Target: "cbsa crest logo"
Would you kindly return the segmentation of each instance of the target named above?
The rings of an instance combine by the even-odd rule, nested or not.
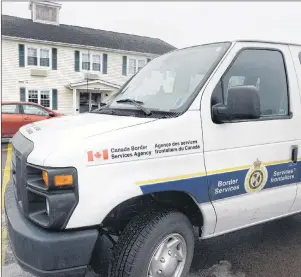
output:
[[[246,176],[244,187],[245,185],[245,188],[246,192],[251,193],[257,192],[262,190],[266,184],[268,179],[268,172],[266,168],[263,164],[262,162],[257,159],[253,164],[253,165],[249,170]]]

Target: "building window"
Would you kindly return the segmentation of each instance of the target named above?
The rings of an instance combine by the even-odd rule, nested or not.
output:
[[[39,104],[38,93],[39,95],[38,90],[28,90],[28,94],[27,99],[28,97],[27,101],[30,102],[36,103]]]
[[[130,75],[134,75],[135,74],[146,64],[146,60],[145,59],[141,59],[129,58],[128,67],[128,72]]]
[[[49,7],[44,5],[36,5],[36,19],[40,21],[44,21],[57,22],[57,16],[58,12],[57,8],[53,7]]]
[[[37,48],[35,48],[29,47],[27,50],[27,63],[28,65],[32,65],[36,66],[38,65],[38,61],[37,52],[38,52]]]
[[[101,55],[96,54],[92,54],[82,53],[82,70],[86,70],[87,71],[91,70],[97,72],[101,72]],[[92,63],[92,67],[90,66]]]
[[[40,49],[40,66],[42,66],[49,67],[50,65],[50,53],[49,49]]]
[[[26,101],[36,103],[48,108],[52,108],[51,105],[51,94],[50,90],[45,90],[29,89],[27,92],[27,94]]]
[[[42,90],[44,91],[40,91],[40,103],[42,106],[50,108],[50,91],[46,90]]]
[[[138,66],[137,70],[139,71],[146,63],[146,61],[144,60],[138,60]]]
[[[128,71],[130,75],[132,75],[136,73],[136,60],[134,59],[129,59],[129,67]]]
[[[44,48],[31,47],[27,47],[27,66],[36,66],[49,68],[50,66],[50,53],[51,55],[50,49]]]
[[[82,57],[82,69],[85,70],[90,70],[90,59],[89,54],[84,54],[83,52]]]
[[[92,70],[95,71],[101,71],[101,59],[100,55],[92,55],[93,64],[92,65]]]

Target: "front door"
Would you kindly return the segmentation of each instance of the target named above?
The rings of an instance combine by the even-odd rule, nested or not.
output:
[[[204,153],[210,191],[210,197],[216,212],[217,220],[215,234],[221,234],[285,215],[289,213],[296,196],[298,173],[296,164],[292,162],[292,148],[298,146],[301,150],[301,142],[300,121],[301,111],[295,103],[299,103],[298,86],[293,64],[288,47],[284,45],[251,43],[237,43],[232,53],[236,53],[235,59],[229,59],[224,71],[216,74],[204,92],[201,109],[204,140]],[[222,124],[215,124],[211,118],[211,108],[214,103],[226,103],[228,88],[240,85],[253,85],[259,90],[261,109],[261,119],[241,122],[234,122]]]
[[[89,112],[90,110],[90,93],[86,92],[80,92],[80,105],[79,112],[82,113]]]
[[[96,109],[101,107],[101,103],[102,97],[101,93],[85,92],[81,92],[80,95],[80,113],[83,113],[95,110]]]

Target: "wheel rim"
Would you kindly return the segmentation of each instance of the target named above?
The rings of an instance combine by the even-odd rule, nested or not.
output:
[[[183,271],[185,265],[187,253],[187,248],[185,240],[180,234],[170,234],[163,239],[158,246],[154,252],[151,258],[148,268],[148,277],[180,277]]]

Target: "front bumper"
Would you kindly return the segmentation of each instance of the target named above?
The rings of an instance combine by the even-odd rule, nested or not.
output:
[[[5,208],[8,232],[12,249],[17,261],[23,269],[37,276],[46,277],[68,277],[84,276],[86,272],[87,266],[90,262],[93,250],[98,236],[97,229],[80,231],[75,231],[53,232],[42,228],[35,225],[25,218],[19,210],[11,183],[9,183],[6,190],[5,197]]]

